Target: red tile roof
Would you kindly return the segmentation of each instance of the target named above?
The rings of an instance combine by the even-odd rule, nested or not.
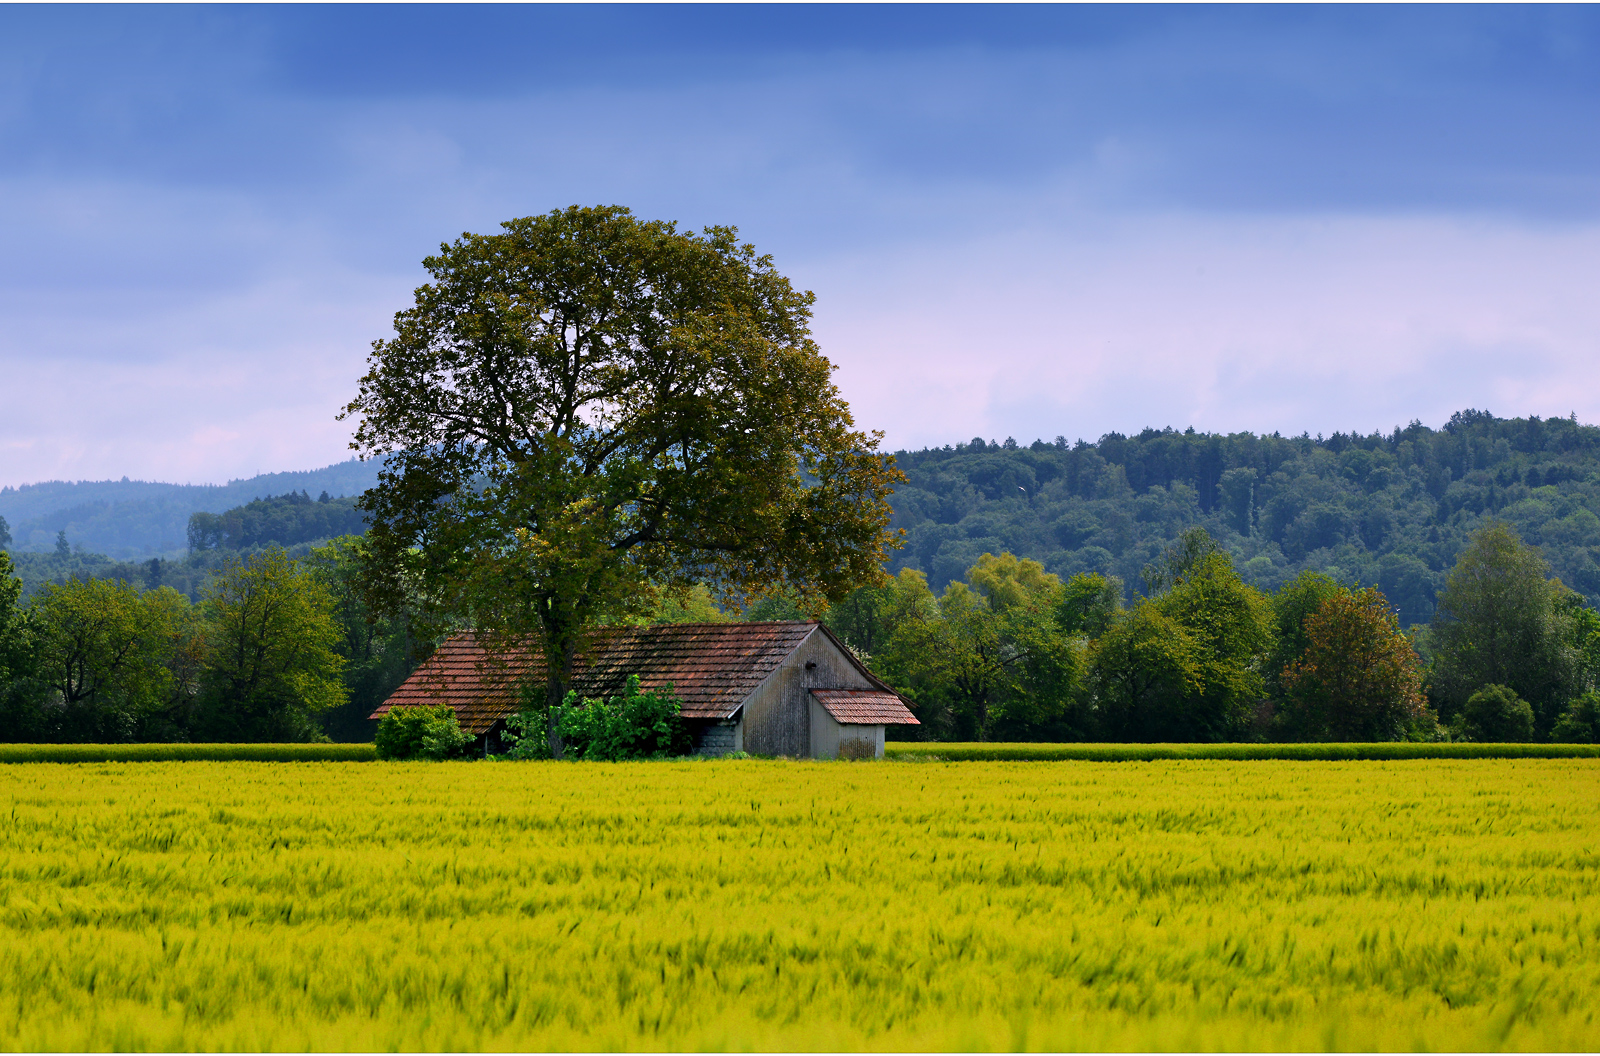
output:
[[[879,690],[835,689],[811,689],[812,693],[835,720],[841,724],[862,725],[921,725],[896,693]]]
[[[603,628],[593,631],[577,657],[571,688],[586,698],[605,698],[621,694],[629,674],[639,674],[644,689],[661,688],[670,682],[683,704],[683,718],[725,720],[820,625],[813,621],[757,623],[693,624]],[[531,679],[536,685],[544,680],[542,651],[535,642],[491,656],[467,633],[449,639],[369,717],[378,720],[392,706],[450,704],[464,729],[477,736],[521,708],[520,686]]]

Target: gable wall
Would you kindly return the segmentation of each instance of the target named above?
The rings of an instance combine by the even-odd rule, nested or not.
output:
[[[809,757],[814,755],[811,742],[811,688],[875,688],[847,656],[820,630],[815,630],[802,642],[743,704],[745,750],[753,754]],[[805,666],[808,661],[816,666],[808,670]]]

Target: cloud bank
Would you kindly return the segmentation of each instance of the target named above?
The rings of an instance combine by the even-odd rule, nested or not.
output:
[[[1150,426],[1325,432],[1440,421],[1461,407],[1600,420],[1594,288],[1600,275],[1600,140],[1582,133],[1600,118],[1600,19],[1585,10],[1128,11],[979,9],[72,9],[0,11],[0,232],[0,365],[9,399],[0,424],[0,483],[126,476],[201,482],[343,459],[350,428],[333,417],[353,393],[367,349],[424,276],[419,259],[456,234],[573,203],[618,203],[690,226],[731,222],[818,299],[816,331],[862,427],[884,430],[891,448],[985,438],[1086,437]]]

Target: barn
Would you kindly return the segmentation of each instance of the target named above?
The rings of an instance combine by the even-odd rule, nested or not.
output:
[[[571,687],[585,698],[607,698],[621,694],[629,675],[638,675],[645,689],[673,686],[700,754],[717,755],[740,751],[753,754],[819,758],[882,756],[886,726],[919,724],[902,697],[870,672],[828,628],[816,621],[604,627],[590,632],[577,658]],[[468,633],[450,638],[369,717],[376,721],[394,706],[448,704],[484,753],[497,749],[506,719],[521,707],[520,686],[544,681],[543,657],[536,646],[490,654]]]

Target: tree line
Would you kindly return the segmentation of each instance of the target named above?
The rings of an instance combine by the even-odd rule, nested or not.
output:
[[[372,731],[365,717],[408,675],[432,647],[433,637],[415,632],[404,614],[383,616],[370,612],[354,582],[361,542],[348,536],[315,549],[298,561],[277,545],[226,560],[209,578],[196,603],[169,585],[142,589],[124,580],[86,577],[46,584],[23,605],[21,581],[14,575],[9,554],[0,555],[0,740],[61,742],[370,740]]]
[[[1190,528],[1140,573],[1145,590],[1128,603],[1122,582],[1093,571],[1062,580],[1031,559],[985,553],[936,596],[922,571],[904,568],[886,586],[863,588],[823,617],[877,673],[914,699],[923,737],[958,740],[1195,741],[1595,740],[1600,672],[1600,614],[1551,574],[1541,554],[1502,521],[1477,529],[1445,578],[1431,623],[1405,631],[1383,592],[1304,570],[1269,595],[1243,580],[1232,555],[1201,527]],[[758,617],[800,615],[780,599],[757,606]]]
[[[211,550],[237,550],[272,545],[286,546],[360,533],[364,530],[364,516],[357,507],[355,497],[331,498],[325,490],[313,501],[304,490],[257,499],[219,514],[197,512],[191,515],[187,530],[187,540],[190,553]]]
[[[1201,528],[1190,529],[1142,572],[1143,591],[1128,603],[1123,584],[1095,572],[1063,580],[1032,559],[986,553],[937,595],[917,569],[856,590],[821,616],[873,670],[908,695],[923,723],[918,736],[960,740],[1148,741],[1595,740],[1600,730],[1600,615],[1554,577],[1539,552],[1498,521],[1476,532],[1448,575],[1432,622],[1405,632],[1382,592],[1307,570],[1269,595],[1243,581],[1230,554]],[[231,559],[216,572],[197,604],[166,585],[143,590],[122,581],[83,578],[46,586],[25,605],[7,555],[0,553],[0,724],[8,741],[280,741],[371,738],[367,716],[426,656],[450,627],[427,625],[404,606],[399,614],[380,615],[363,598],[364,540],[350,535],[293,559],[279,546]],[[681,622],[804,617],[794,600],[773,597],[731,617],[701,588],[669,598],[632,621]]]

